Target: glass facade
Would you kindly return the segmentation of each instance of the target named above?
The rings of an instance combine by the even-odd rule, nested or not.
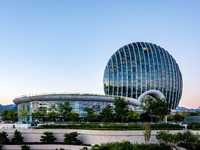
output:
[[[104,86],[104,91],[106,95],[114,95],[128,97],[136,99],[144,92],[150,90],[157,90],[163,93],[169,105],[169,109],[173,109],[177,107],[181,98],[183,86],[182,80],[182,76],[177,63],[169,53],[161,47],[151,43],[141,42],[135,42],[124,46],[115,52],[111,57],[108,62],[104,72],[104,80],[103,78]]]
[[[19,121],[27,121],[31,122],[33,121],[32,116],[31,117],[32,112],[37,111],[40,107],[40,109],[45,108],[47,109],[47,114],[49,109],[56,111],[58,110],[58,103],[63,103],[67,100],[63,100],[55,99],[56,100],[46,101],[41,100],[39,101],[35,101],[19,103],[17,106],[18,106],[18,110],[23,109],[28,111],[30,112],[26,115],[29,117],[19,117]],[[95,113],[99,114],[103,108],[105,108],[108,104],[112,105],[112,102],[98,101],[91,101],[87,100],[83,101],[79,100],[73,101],[75,100],[71,101],[69,99],[72,108],[74,109],[71,111],[74,111],[80,114],[80,117],[85,117],[87,114],[87,112],[83,110],[85,110],[85,108],[90,108],[94,110],[95,112]]]

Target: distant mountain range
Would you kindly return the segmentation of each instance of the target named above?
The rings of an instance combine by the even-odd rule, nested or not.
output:
[[[178,110],[188,110],[192,112],[195,112],[200,111],[199,109],[195,109],[191,108],[191,109],[183,107],[178,106],[178,107],[175,108]]]
[[[0,114],[4,109],[11,110],[12,110],[16,112],[17,110],[17,106],[15,104],[3,105],[0,104]]]

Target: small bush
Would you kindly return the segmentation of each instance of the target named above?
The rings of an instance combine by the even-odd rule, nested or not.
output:
[[[3,131],[4,132],[0,132],[0,144],[7,144],[11,141],[7,138],[8,134],[7,133]]]
[[[191,122],[193,123],[188,124],[187,128],[190,129],[195,130],[196,129],[200,129],[200,123],[196,122]]]
[[[21,150],[30,150],[30,146],[28,146],[25,144],[26,145],[21,145]]]
[[[77,139],[78,133],[76,132],[70,132],[72,133],[68,133],[64,134],[64,143],[66,144],[79,145],[82,143],[81,141]]]
[[[0,144],[0,150],[3,150],[3,144]]]
[[[88,148],[86,147],[84,147],[80,150],[88,150]]]
[[[55,137],[54,136],[52,132],[44,132],[43,134],[45,135],[40,137],[42,138],[39,140],[43,143],[48,144],[53,144],[54,142],[57,138]]]
[[[20,144],[24,142],[23,139],[25,138],[22,137],[22,133],[20,131],[16,130],[15,131],[13,137],[11,141],[12,143],[16,144]]]

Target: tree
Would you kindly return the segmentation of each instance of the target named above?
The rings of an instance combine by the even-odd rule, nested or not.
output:
[[[41,141],[42,143],[49,144],[55,143],[53,142],[58,138],[54,137],[53,132],[47,132],[47,131],[43,133],[45,135],[41,136],[40,142]]]
[[[147,123],[143,123],[142,126],[145,131],[144,130],[145,143],[148,144],[149,139],[150,141],[151,133],[151,125]]]
[[[9,120],[16,121],[18,120],[18,113],[13,111],[8,111],[7,116],[8,121]]]
[[[158,98],[154,98],[150,96],[148,96],[142,100],[142,106],[141,104],[142,109],[146,111],[151,117],[151,118],[154,117],[158,118],[162,120],[163,120],[164,117],[170,113],[170,109],[169,111],[168,106],[166,102],[166,101],[163,100]]]
[[[78,117],[80,116],[79,113],[73,112],[72,112],[70,116],[70,120],[73,122],[78,122],[80,118]]]
[[[25,138],[22,137],[22,133],[20,131],[16,130],[15,131],[13,137],[11,141],[11,142],[15,144],[19,144],[23,143],[23,139]]]
[[[177,111],[176,114],[174,116],[174,120],[177,121],[181,121],[181,116]]]
[[[86,120],[90,122],[97,122],[98,120],[98,115],[95,113],[94,112],[91,108],[85,108],[85,110],[87,113],[87,115]]]
[[[67,144],[71,144],[75,145],[83,143],[81,141],[77,139],[78,133],[76,132],[70,132],[72,133],[68,133],[64,134],[64,143]]]
[[[167,116],[167,120],[170,121],[174,120],[174,116],[171,114],[170,114]]]
[[[4,120],[10,120],[7,118],[8,110],[5,109],[1,112],[2,120],[6,121]]]
[[[129,102],[126,101],[122,98],[118,98],[120,97],[116,98],[115,99],[115,100],[113,104],[115,105],[114,110],[115,112],[116,120],[119,121],[121,120],[122,123],[124,118],[125,117],[129,110],[128,107]]]
[[[45,107],[41,107],[36,111],[32,112],[32,117],[35,119],[42,120],[43,123],[44,121],[44,119],[47,115],[47,108]]]
[[[183,111],[181,115],[181,120],[183,121],[186,116],[187,118],[187,115],[185,111]]]
[[[109,105],[107,105],[102,111],[100,115],[101,117],[103,122],[113,122],[114,120],[113,108]]]
[[[53,111],[52,111],[48,113],[47,116],[48,120],[53,121],[55,121],[55,118],[57,118],[59,114],[57,112]]]
[[[132,110],[128,112],[126,116],[126,121],[128,122],[132,121],[136,121],[140,119],[140,116],[138,112],[133,110]]]
[[[23,117],[22,118],[22,120],[23,122],[26,116],[27,118],[27,114],[30,112],[23,109],[20,109],[18,112],[19,116]]]
[[[63,103],[59,103],[58,106],[58,111],[60,114],[64,119],[65,120],[69,120],[70,115],[73,108],[71,106],[69,101],[65,101],[63,105]]]
[[[4,132],[0,132],[0,144],[8,144],[10,142],[7,136],[9,135],[7,133],[3,131]]]

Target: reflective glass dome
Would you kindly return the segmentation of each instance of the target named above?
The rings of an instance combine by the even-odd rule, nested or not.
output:
[[[114,53],[108,62],[104,72],[104,91],[106,95],[114,95],[128,97],[136,99],[144,92],[150,90],[157,90],[163,93],[169,105],[169,108],[173,109],[177,107],[181,98],[183,85],[182,80],[182,76],[179,67],[173,57],[165,50],[159,46],[151,43],[143,42],[134,42],[136,43],[131,43],[122,47]]]

